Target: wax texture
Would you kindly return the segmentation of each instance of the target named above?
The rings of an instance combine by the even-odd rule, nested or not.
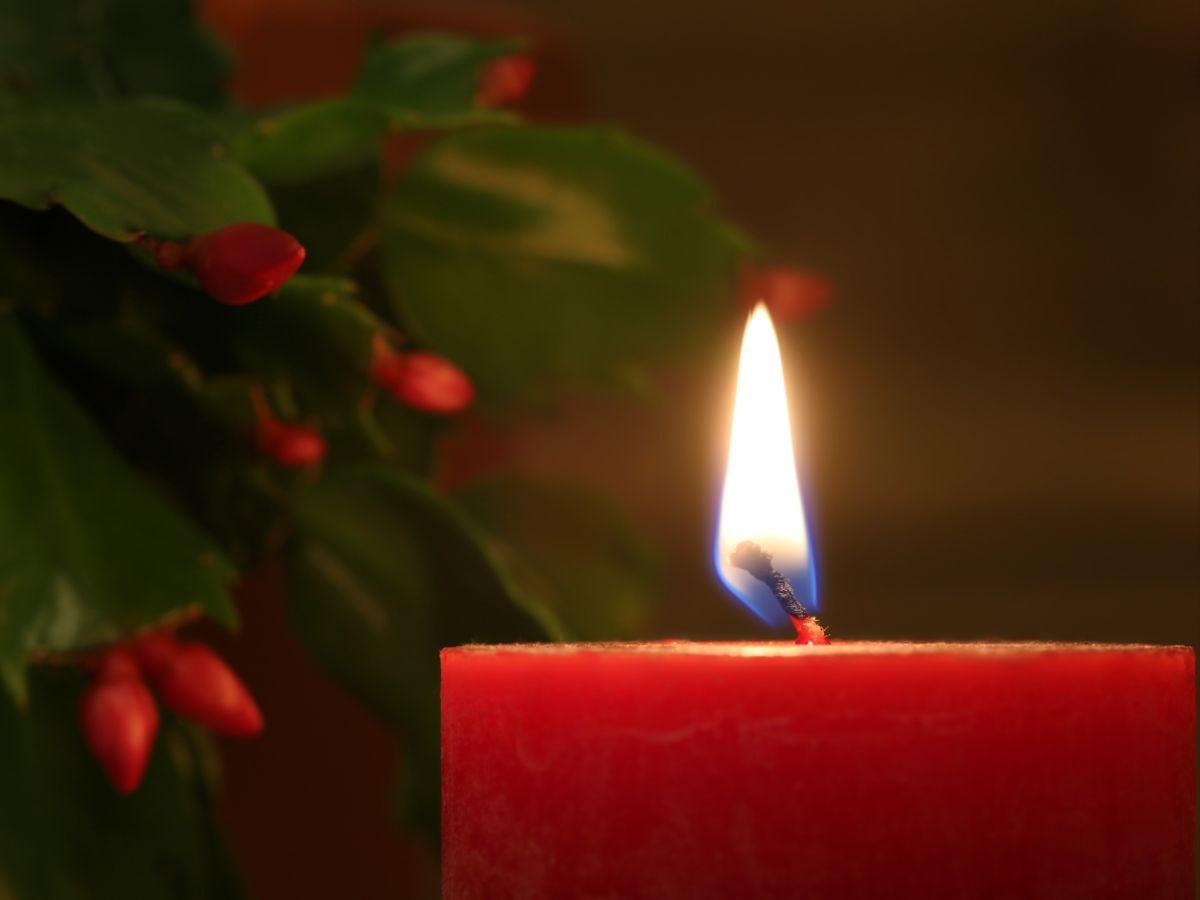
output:
[[[1194,656],[1191,648],[1054,644],[840,644],[829,647],[681,643],[452,648],[442,652],[443,788],[443,887],[445,899],[809,898],[815,900],[901,898],[1190,900],[1195,886]]]

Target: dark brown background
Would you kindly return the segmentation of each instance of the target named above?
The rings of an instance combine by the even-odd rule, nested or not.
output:
[[[838,291],[832,307],[787,335],[802,436],[811,460],[808,486],[827,621],[837,634],[900,637],[1028,637],[1195,642],[1200,633],[1200,208],[1197,192],[1196,7],[1184,4],[1026,3],[595,3],[547,0],[525,3],[568,30],[585,75],[594,116],[617,121],[677,152],[712,180],[727,212],[788,259],[828,274]],[[619,496],[666,542],[671,589],[656,629],[663,633],[754,632],[755,624],[728,607],[707,571],[713,496],[725,421],[728,360],[715,361],[711,370],[672,382],[671,408],[639,411],[596,400],[525,442],[530,466],[584,472]]]
[[[824,619],[836,637],[1083,639],[1197,644],[1200,640],[1200,172],[1196,79],[1200,7],[1189,2],[858,0],[699,3],[686,0],[533,0],[420,7],[382,3],[211,0],[210,13],[251,55],[240,85],[247,96],[324,87],[323,77],[348,78],[355,49],[370,26],[432,20],[541,35],[542,73],[530,105],[553,116],[609,119],[676,152],[711,180],[727,213],[789,260],[825,273],[836,285],[832,306],[785,335],[799,421],[811,471],[806,491],[819,550]],[[620,398],[582,397],[558,420],[523,427],[514,443],[521,466],[585,478],[615,496],[661,545],[665,589],[652,634],[762,636],[760,627],[718,589],[708,559],[733,360],[715,357],[706,365],[662,374],[667,403],[641,409]],[[312,810],[313,826],[264,844],[271,819],[232,818],[240,852],[262,896],[318,896],[352,868],[355,897],[429,889],[404,873],[414,856],[352,837],[331,818],[360,823],[373,795],[362,786],[334,790]],[[230,767],[245,808],[287,748],[265,745]],[[386,755],[386,739],[344,710],[328,713],[349,738]],[[261,677],[285,695],[289,676],[259,653]],[[337,695],[312,675],[310,697],[334,704]],[[301,770],[277,773],[279,805]],[[281,665],[304,666],[282,650]]]

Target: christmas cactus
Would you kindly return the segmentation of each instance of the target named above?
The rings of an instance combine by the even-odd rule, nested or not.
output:
[[[422,32],[371,45],[345,96],[265,112],[238,107],[223,94],[227,55],[180,1],[98,0],[85,16],[67,0],[1,0],[0,27],[0,668],[0,893],[6,897],[215,896],[234,890],[209,821],[209,732],[251,737],[272,719],[237,673],[185,627],[202,617],[236,629],[233,587],[240,573],[279,560],[295,632],[314,661],[406,739],[413,821],[435,830],[437,807],[437,648],[461,642],[623,636],[648,594],[646,551],[609,505],[584,489],[510,476],[446,488],[433,480],[438,438],[470,417],[495,421],[550,409],[569,386],[632,384],[638,365],[702,344],[733,309],[742,240],[715,215],[707,187],[671,157],[609,128],[533,125],[511,109],[536,74],[521,42]]]

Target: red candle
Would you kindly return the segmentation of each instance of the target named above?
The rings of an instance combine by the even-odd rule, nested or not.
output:
[[[833,645],[664,643],[660,644],[463,647],[442,652],[444,897],[457,898],[872,898],[910,897],[1183,900],[1194,896],[1194,657],[1190,648],[1072,644],[926,644],[842,643]]]
[[[797,644],[619,644],[456,648],[442,652],[444,896],[448,899],[814,898],[959,898],[1009,900],[1183,900],[1192,896],[1195,865],[1194,657],[1190,648],[1072,644],[829,644],[815,619],[816,583],[796,468],[780,354],[769,318],[761,306],[749,321],[743,346],[716,550],[718,572],[733,594],[768,623],[796,625]]]

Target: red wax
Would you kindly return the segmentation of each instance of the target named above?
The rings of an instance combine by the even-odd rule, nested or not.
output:
[[[837,900],[898,898],[1190,900],[1195,879],[1194,656],[1191,648],[1068,644],[679,644],[462,647],[442,651],[444,897],[448,900],[611,898],[802,898]]]

